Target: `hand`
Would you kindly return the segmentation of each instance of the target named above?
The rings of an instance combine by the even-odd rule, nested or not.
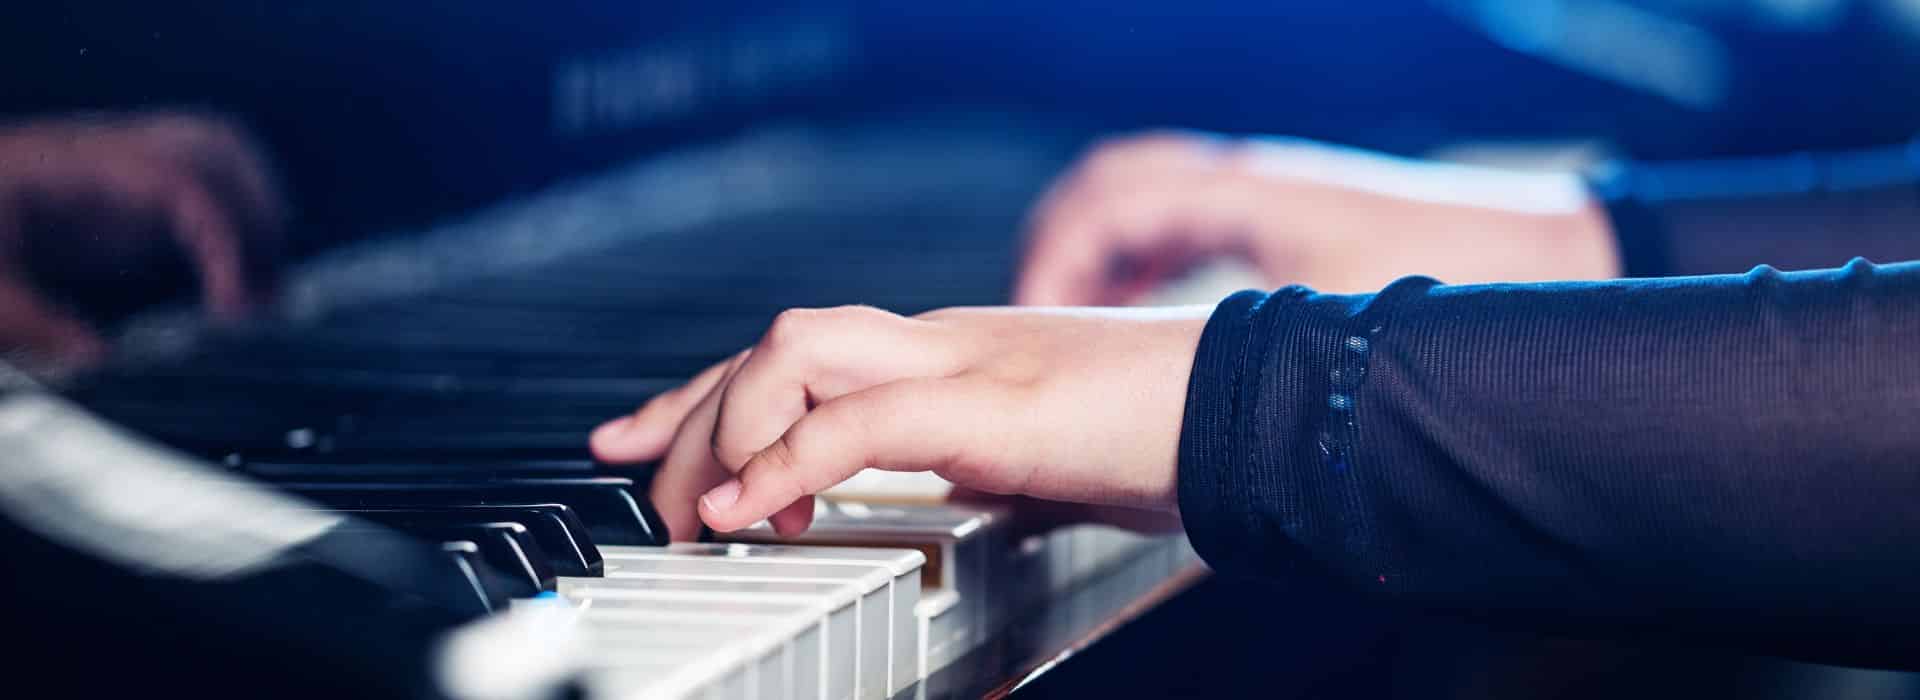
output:
[[[196,270],[205,303],[217,317],[237,317],[269,295],[285,214],[274,183],[257,149],[237,128],[213,118],[180,114],[153,114],[129,117],[90,117],[39,121],[0,127],[0,352],[23,356],[32,365],[70,366],[88,364],[104,355],[105,345],[60,294],[87,299],[127,292],[164,293],[167,280],[157,278],[169,260],[185,257]]]
[[[757,345],[648,403],[633,415],[603,424],[591,437],[597,457],[616,464],[662,460],[652,485],[651,498],[675,537],[692,538],[701,520],[717,531],[733,531],[769,517],[777,532],[788,536],[805,530],[812,518],[812,496],[866,468],[931,471],[967,490],[1172,513],[1176,507],[1175,467],[1189,371],[1209,309],[1111,310],[948,309],[908,318],[865,307],[783,312]]]
[[[1099,146],[1052,186],[1029,217],[1029,250],[1015,289],[1016,304],[1050,306],[1123,305],[1210,258],[1242,257],[1265,275],[1270,286],[1301,283],[1327,293],[1373,292],[1400,277],[1422,273],[1450,283],[1608,278],[1620,274],[1618,255],[1603,211],[1574,176],[1532,174],[1403,160],[1298,141],[1238,141],[1186,133],[1161,133],[1118,140]]]

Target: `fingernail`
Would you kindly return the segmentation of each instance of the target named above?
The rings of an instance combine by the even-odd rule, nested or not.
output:
[[[702,501],[710,512],[723,513],[734,505],[738,499],[742,488],[741,482],[737,479],[731,479],[710,490],[702,497]]]

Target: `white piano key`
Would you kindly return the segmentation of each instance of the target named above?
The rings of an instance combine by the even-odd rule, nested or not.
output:
[[[1007,607],[1012,611],[1024,611],[1044,603],[1051,595],[1052,571],[1055,565],[1048,535],[1033,533],[1008,542],[1005,555],[997,564],[995,595],[1008,602]]]
[[[849,607],[859,594],[858,585],[847,581],[732,580],[694,577],[682,578],[564,578],[558,581],[558,591],[570,598],[594,601],[601,614],[615,614],[606,611],[664,611],[676,615],[703,612],[715,601],[724,601],[725,608],[765,610],[765,604],[798,596],[804,600],[814,600],[825,606],[816,615],[820,620],[815,629],[794,630],[784,634],[793,642],[792,659],[784,662],[799,664],[805,680],[770,682],[771,674],[763,674],[762,683],[773,683],[773,687],[794,687],[794,682],[806,686],[816,685],[824,662],[819,652],[821,636],[830,628],[840,633],[839,640],[847,643],[846,630],[854,628],[860,623],[831,620],[832,615],[858,616],[858,609]],[[668,631],[664,636],[681,638],[691,643],[700,643],[721,637],[714,628],[693,626],[679,632]],[[720,594],[695,603],[684,597],[649,595],[649,591],[671,591]],[[739,603],[736,593],[772,595],[754,598],[750,605]]]
[[[625,697],[633,695],[676,697],[707,693],[711,688],[745,688],[737,697],[823,697],[826,693],[819,672],[827,604],[762,604],[746,607],[725,602],[596,597],[590,594],[579,599],[589,612],[584,616],[592,651],[586,658],[596,680],[597,697]]]
[[[925,643],[929,651],[948,661],[985,640],[1006,618],[1012,606],[997,602],[995,589],[1022,583],[995,576],[1000,561],[1010,561],[1014,553],[1005,541],[1002,513],[984,509],[942,505],[899,505],[838,502],[823,499],[817,502],[815,520],[807,532],[793,538],[780,538],[766,522],[726,536],[731,539],[753,542],[789,541],[807,544],[864,547],[909,547],[925,553],[929,561],[923,583],[929,588],[954,591],[954,600],[918,607],[918,613],[936,616],[920,629],[936,636]],[[926,664],[927,671],[937,670],[944,662]]]
[[[676,700],[700,697],[727,697],[731,700],[747,700],[744,690],[732,687],[728,681],[738,674],[728,673],[737,665],[738,659],[726,649],[661,656],[654,660],[591,670],[585,677],[586,695],[597,700]],[[730,696],[721,695],[727,692],[738,693]]]
[[[843,502],[940,504],[946,500],[953,488],[951,483],[931,472],[907,472],[867,469],[820,494],[825,498]]]
[[[1169,536],[1175,540],[1173,542],[1175,559],[1174,564],[1174,572],[1183,569],[1190,565],[1197,564],[1204,565],[1204,561],[1193,547],[1190,540],[1183,533]]]
[[[1047,558],[1047,589],[1051,596],[1059,596],[1071,589],[1077,579],[1076,568],[1075,545],[1078,539],[1074,527],[1054,529],[1045,535],[1045,550]]]
[[[702,614],[712,616],[790,613],[810,610],[819,626],[822,652],[814,662],[822,690],[818,696],[824,700],[845,700],[872,695],[861,695],[860,668],[861,653],[859,612],[854,594],[826,597],[811,594],[801,595],[708,591],[616,590],[603,585],[583,594],[577,590],[567,595],[588,595],[595,604],[586,618],[590,624],[605,621],[618,623],[682,621],[691,622]]]
[[[1068,532],[1072,542],[1072,558],[1070,566],[1072,586],[1085,581],[1102,562],[1104,543],[1099,536],[1099,531],[1093,525],[1072,525]]]
[[[747,545],[701,545],[679,544],[664,548],[602,547],[609,581],[626,578],[730,580],[849,581],[859,583],[854,599],[856,625],[854,659],[849,669],[861,698],[883,698],[903,690],[919,679],[918,628],[913,624],[912,611],[920,595],[919,569],[926,559],[918,551]],[[836,674],[844,672],[837,666],[828,670]]]
[[[923,678],[951,663],[972,646],[971,625],[961,614],[954,613],[960,602],[958,594],[949,589],[941,589],[924,596],[916,607],[915,614],[920,640],[920,663],[916,673]]]
[[[749,668],[742,673],[728,674],[717,684],[707,686],[697,695],[703,700],[754,700],[753,694],[758,687]]]
[[[447,696],[477,700],[536,697],[583,673],[590,639],[579,623],[579,611],[561,600],[546,599],[516,602],[504,612],[469,623],[450,631],[441,643],[435,661],[435,676]]]
[[[887,576],[879,569],[792,564],[776,567],[746,565],[758,570],[749,573],[770,578],[760,581],[742,580],[739,563],[695,558],[689,561],[629,561],[602,579],[568,579],[560,590],[569,595],[590,595],[609,607],[666,600],[680,607],[718,601],[763,603],[774,601],[824,601],[831,609],[824,622],[829,646],[822,673],[828,680],[828,698],[874,697],[884,693],[889,646]]]

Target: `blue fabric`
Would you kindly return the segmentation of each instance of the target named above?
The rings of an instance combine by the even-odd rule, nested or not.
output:
[[[1180,506],[1189,536],[1202,556],[1222,574],[1276,578],[1316,576],[1418,607],[1515,620],[1546,627],[1693,635],[1804,656],[1892,666],[1920,665],[1920,379],[1920,263],[1877,266],[1859,259],[1839,269],[1785,273],[1761,266],[1748,274],[1599,282],[1446,286],[1428,278],[1406,278],[1373,295],[1325,295],[1299,287],[1238,294],[1220,305],[1204,333],[1193,370],[1181,443]]]

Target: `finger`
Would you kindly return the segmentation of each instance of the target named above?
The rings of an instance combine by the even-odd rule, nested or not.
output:
[[[1028,476],[1021,468],[996,468],[1008,463],[987,452],[1010,443],[1011,435],[999,434],[985,419],[1009,414],[988,386],[969,379],[915,379],[896,382],[853,393],[823,404],[806,414],[768,448],[755,455],[736,476],[701,495],[698,508],[701,519],[717,531],[731,531],[746,527],[851,477],[863,469],[873,467],[910,471],[931,470],[944,476],[965,473],[970,486],[995,491],[1020,488]]]
[[[727,373],[698,401],[678,427],[654,475],[650,488],[650,497],[673,537],[684,541],[697,539],[700,529],[698,516],[694,504],[699,495],[732,477],[732,472],[712,458],[711,435],[717,415],[721,392],[734,368],[738,366],[738,361],[729,363]]]
[[[236,318],[243,315],[260,301],[247,274],[237,233],[231,216],[204,186],[193,181],[175,180],[163,194],[175,237],[193,259],[199,271],[204,302],[212,313],[222,318]]]
[[[777,535],[787,537],[795,536],[805,532],[810,526],[815,509],[815,497],[809,496],[798,500],[767,518]]]
[[[653,397],[632,414],[610,420],[595,429],[589,437],[590,447],[597,458],[608,463],[630,463],[651,461],[659,458],[665,453],[680,425],[692,410],[747,354],[743,351],[702,371],[686,384]]]
[[[853,392],[900,379],[945,375],[956,370],[955,349],[935,335],[934,325],[866,307],[783,312],[724,388],[713,441],[715,459],[736,470],[775,440],[806,412],[809,407]]]

